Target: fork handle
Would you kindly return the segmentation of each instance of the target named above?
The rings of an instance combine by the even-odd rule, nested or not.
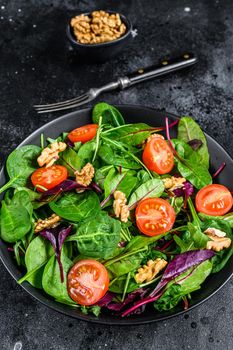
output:
[[[125,77],[119,79],[120,83],[120,87],[123,89],[144,81],[158,77],[161,77],[169,74],[183,69],[193,65],[197,63],[197,59],[194,55],[189,53],[184,53],[181,57],[169,60],[167,59],[162,60],[160,64],[144,68],[139,68],[137,71],[130,74]]]

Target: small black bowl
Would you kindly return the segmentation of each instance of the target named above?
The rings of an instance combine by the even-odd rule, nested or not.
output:
[[[122,51],[129,43],[133,37],[132,32],[132,24],[128,18],[121,14],[119,14],[122,21],[126,26],[126,31],[124,35],[119,38],[115,40],[103,43],[95,44],[85,44],[79,43],[76,39],[74,35],[73,30],[70,24],[70,19],[66,29],[67,36],[72,46],[76,52],[78,56],[86,61],[97,62],[104,62],[111,59]],[[116,14],[119,12],[110,11],[106,11],[107,13],[112,14]],[[89,16],[92,13],[90,12],[82,14]]]

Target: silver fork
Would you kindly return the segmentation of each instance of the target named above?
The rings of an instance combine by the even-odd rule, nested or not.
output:
[[[171,60],[164,60],[158,65],[145,68],[140,68],[135,72],[123,77],[118,78],[116,82],[111,82],[101,87],[97,88],[92,88],[88,91],[80,96],[72,99],[61,102],[43,105],[34,105],[34,107],[38,113],[56,112],[57,111],[75,108],[87,103],[95,99],[99,95],[104,92],[111,91],[119,88],[122,90],[136,84],[153,78],[160,77],[167,75],[170,73],[178,71],[193,65],[197,62],[197,58],[193,54],[185,53],[181,57]]]

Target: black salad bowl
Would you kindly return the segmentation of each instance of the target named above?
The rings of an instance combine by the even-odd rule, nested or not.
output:
[[[66,33],[70,43],[74,50],[78,58],[90,62],[105,62],[120,54],[128,45],[131,41],[133,37],[132,24],[130,20],[123,15],[119,14],[122,21],[126,26],[126,31],[124,35],[119,38],[115,40],[103,43],[95,44],[82,44],[77,41],[70,23],[71,18],[66,28]],[[118,12],[110,11],[105,11],[111,14],[115,14]],[[92,13],[90,12],[86,13],[83,15],[89,15]]]
[[[156,311],[152,305],[148,305],[144,313],[123,318],[119,316],[112,315],[108,312],[103,310],[98,318],[93,315],[85,315],[79,310],[57,302],[41,290],[33,287],[27,282],[23,282],[22,287],[33,297],[47,306],[66,315],[87,321],[104,324],[121,325],[132,325],[148,323],[156,321],[160,321],[180,314],[184,312],[182,304],[169,311],[161,312]],[[40,136],[43,132],[45,139],[48,137],[55,138],[64,131],[69,131],[80,126],[91,122],[91,108],[86,108],[63,116],[54,120],[37,130],[24,140],[19,146],[30,144],[40,145]],[[196,307],[216,293],[233,275],[233,258],[231,258],[221,272],[210,276],[203,284],[201,289],[193,293],[190,305],[190,309]],[[123,105],[117,106],[128,123],[140,122],[144,122],[154,126],[165,126],[165,117],[168,116],[170,121],[177,119],[177,117],[168,113],[157,111],[153,109],[137,106]],[[225,150],[210,136],[206,134],[211,160],[211,173],[214,173],[222,162],[226,162],[226,168],[218,177],[215,181],[231,188],[232,184],[233,160]],[[12,253],[8,251],[6,242],[0,241],[0,256],[3,263],[14,279],[17,280],[23,276],[25,272],[22,268],[18,267]],[[5,167],[0,171],[0,187],[6,182]],[[175,127],[171,129],[171,136],[175,138],[176,132]]]

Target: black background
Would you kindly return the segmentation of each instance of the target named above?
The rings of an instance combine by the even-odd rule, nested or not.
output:
[[[232,94],[233,76],[231,60],[233,56],[233,1],[169,0],[82,1],[60,0],[0,0],[0,9],[0,163],[29,134],[58,115],[47,114],[40,116],[31,108],[33,104],[66,99],[84,92],[87,88],[97,86],[138,68],[156,63],[161,57],[174,56],[186,50],[195,52],[199,58],[199,65],[190,74],[177,74],[165,80],[143,83],[128,90],[102,95],[100,99],[110,103],[133,104],[148,106],[168,111],[180,115],[188,114],[194,117],[206,131],[225,147],[229,153],[233,154],[233,120],[232,116],[233,104]],[[232,349],[232,323],[233,317],[232,296],[233,284],[232,280],[216,295],[199,307],[188,313],[164,322],[141,326],[127,327],[119,327],[95,325],[72,319],[48,309],[34,300],[16,284],[1,264],[0,305],[0,349],[12,350],[17,342],[22,342],[22,350],[41,349],[51,350],[76,349],[118,349],[122,350],[153,349]],[[117,10],[129,17],[138,31],[138,35],[130,46],[116,58],[104,64],[81,64],[70,49],[65,36],[65,26],[70,16],[97,8]]]

